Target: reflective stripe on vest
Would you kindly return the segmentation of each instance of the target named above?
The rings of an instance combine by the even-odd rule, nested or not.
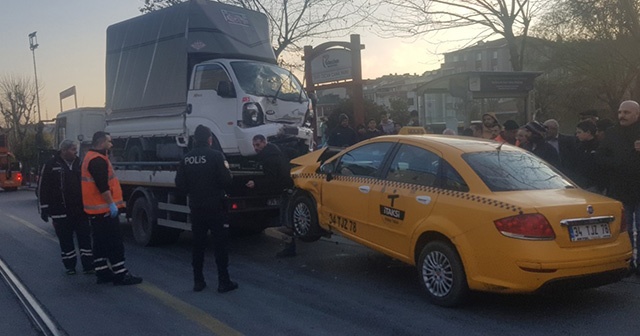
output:
[[[94,215],[107,213],[110,211],[109,204],[105,201],[97,187],[93,178],[87,169],[90,161],[98,157],[103,159],[107,162],[108,168],[108,185],[114,202],[118,208],[124,208],[126,204],[123,200],[122,191],[118,180],[114,173],[113,168],[107,156],[101,154],[95,151],[88,151],[86,154],[82,164],[81,175],[81,181],[84,210],[87,214]]]

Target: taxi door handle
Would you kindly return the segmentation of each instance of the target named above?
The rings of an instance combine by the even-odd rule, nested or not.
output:
[[[417,196],[416,199],[417,202],[425,205],[430,204],[432,199],[431,198],[430,196]]]
[[[365,193],[365,194],[370,192],[370,186],[359,186],[358,188],[360,192]]]

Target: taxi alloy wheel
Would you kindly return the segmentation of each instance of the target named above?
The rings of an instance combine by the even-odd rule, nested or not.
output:
[[[301,240],[307,242],[317,241],[322,235],[318,233],[321,231],[318,225],[318,218],[314,201],[305,195],[298,195],[291,203],[289,217],[295,236]]]
[[[419,258],[418,269],[419,277],[430,301],[438,305],[448,307],[456,306],[463,302],[468,292],[468,286],[464,269],[460,258],[455,249],[448,243],[441,241],[428,242],[423,249]]]

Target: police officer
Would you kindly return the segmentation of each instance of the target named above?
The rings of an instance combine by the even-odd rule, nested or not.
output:
[[[186,154],[180,162],[176,176],[175,183],[178,188],[189,196],[189,205],[191,212],[191,219],[194,244],[192,254],[192,261],[194,281],[193,290],[197,292],[202,291],[206,286],[203,272],[204,254],[207,242],[207,233],[211,230],[214,242],[214,253],[218,274],[218,292],[222,293],[238,289],[238,284],[230,280],[228,269],[228,220],[224,203],[225,189],[231,185],[232,177],[223,153],[211,148],[213,139],[210,128],[199,124],[194,132],[195,148]]]
[[[76,274],[77,255],[74,240],[74,232],[78,243],[81,262],[84,274],[93,274],[93,258],[90,233],[91,229],[83,207],[81,188],[81,175],[79,159],[77,156],[78,144],[71,140],[63,140],[59,146],[59,151],[56,155],[46,162],[42,169],[39,182],[39,197],[41,218],[47,223],[50,216],[58,239],[62,257],[62,261],[68,275]]]
[[[290,172],[290,166],[289,161],[285,155],[275,144],[269,143],[263,135],[259,134],[253,137],[253,145],[254,149],[257,153],[257,159],[262,162],[263,170],[265,177],[260,187],[266,190],[277,190],[282,192],[280,203],[280,212],[279,223],[281,232],[285,234],[283,238],[286,244],[284,249],[275,255],[280,258],[287,257],[292,257],[296,255],[296,248],[295,241],[292,230],[286,226],[286,206],[288,202],[293,182]],[[251,179],[246,185],[249,188],[255,188],[257,183]]]
[[[82,195],[84,207],[84,211],[88,214],[93,233],[93,241],[94,265],[98,284],[108,283],[112,282],[115,285],[134,285],[142,282],[142,278],[131,275],[125,266],[124,246],[119,227],[119,209],[125,206],[123,199],[121,187],[108,157],[108,151],[112,146],[111,137],[107,132],[99,131],[93,135],[92,147],[86,154],[82,164],[81,175]]]

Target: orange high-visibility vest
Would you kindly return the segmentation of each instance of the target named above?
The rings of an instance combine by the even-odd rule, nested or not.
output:
[[[109,204],[105,201],[97,187],[93,178],[89,172],[88,169],[89,162],[93,159],[99,157],[104,159],[108,165],[108,184],[113,200],[118,208],[124,208],[125,204],[122,193],[121,187],[117,178],[114,173],[113,168],[107,156],[101,154],[95,151],[88,151],[84,157],[81,169],[81,176],[82,196],[85,213],[92,215],[104,214],[110,212]]]

